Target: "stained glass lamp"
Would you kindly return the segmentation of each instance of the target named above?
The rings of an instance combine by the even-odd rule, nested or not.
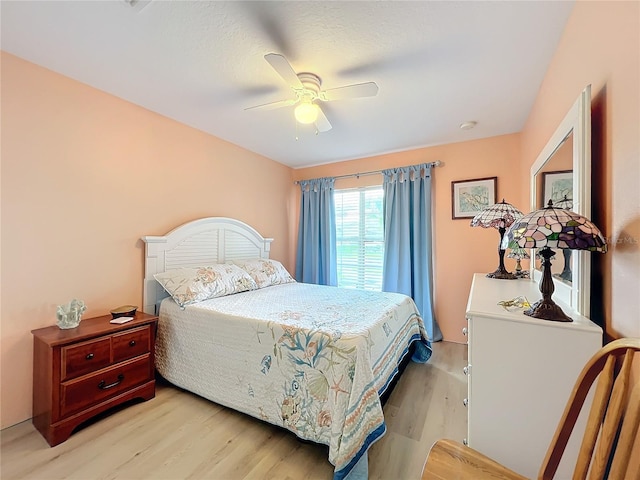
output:
[[[521,264],[521,259],[529,259],[530,255],[528,254],[527,250],[519,246],[516,242],[513,241],[509,243],[510,252],[507,256],[507,258],[512,258],[516,260],[516,264],[515,273],[516,277],[521,278],[529,278],[529,272],[522,269]]]
[[[500,236],[500,241],[498,245],[499,261],[499,266],[495,271],[486,275],[488,278],[505,279],[517,279],[515,275],[507,271],[504,265],[505,248],[502,247],[503,238],[507,228],[511,226],[516,220],[524,215],[512,205],[508,203],[503,199],[502,202],[486,207],[472,219],[470,225],[473,227],[494,228],[498,229]]]
[[[564,198],[556,202],[554,205],[557,208],[563,209],[570,210],[573,208],[573,203],[572,199],[568,199],[566,194],[565,196],[564,194]]]
[[[572,282],[571,258],[572,254],[570,249],[563,249],[564,264],[563,269],[561,273],[556,275],[560,278],[568,282]],[[556,208],[559,208],[569,210],[573,209],[573,203],[572,199],[568,199],[566,194],[564,198],[554,204]]]
[[[551,298],[555,288],[552,278],[550,258],[555,254],[552,248],[557,248],[573,250],[584,250],[605,253],[607,249],[606,241],[599,230],[591,221],[579,214],[568,210],[554,208],[552,201],[549,201],[548,206],[528,214],[513,223],[504,238],[505,246],[513,241],[523,248],[541,248],[539,252],[543,259],[542,265],[543,273],[540,285],[540,290],[543,298],[524,311],[525,315],[548,320],[566,322],[572,321]]]
[[[540,261],[540,269],[542,268],[542,264],[543,258],[538,249],[535,254],[535,259]],[[553,261],[556,259],[555,252],[554,253],[550,258],[551,261]]]

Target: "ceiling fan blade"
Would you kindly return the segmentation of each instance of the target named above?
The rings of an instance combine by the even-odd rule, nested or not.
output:
[[[289,85],[293,88],[303,88],[303,86],[295,72],[286,58],[279,54],[272,53],[265,55],[265,59],[276,71],[284,80]]]
[[[287,100],[283,100],[255,106],[251,107],[245,108],[245,110],[260,109],[267,110],[271,110],[279,108],[293,105],[297,103],[297,99],[289,99]]]
[[[324,100],[327,101],[376,96],[378,92],[378,87],[376,83],[372,82],[368,82],[366,83],[356,84],[330,89],[323,92]]]
[[[325,115],[321,108],[318,105],[318,116],[315,122],[315,126],[319,132],[324,132],[328,131],[332,129],[332,126]]]

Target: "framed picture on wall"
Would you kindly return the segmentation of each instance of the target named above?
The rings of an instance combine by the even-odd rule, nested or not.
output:
[[[543,193],[543,206],[547,205],[549,200],[552,200],[554,205],[562,201],[566,197],[568,201],[573,201],[573,174],[572,170],[543,172],[542,195]]]
[[[451,181],[452,193],[452,219],[458,219],[472,218],[478,213],[486,207],[496,203],[496,189],[497,177],[484,178],[456,181]]]

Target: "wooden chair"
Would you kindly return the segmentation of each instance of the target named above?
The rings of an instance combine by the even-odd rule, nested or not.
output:
[[[592,404],[573,475],[573,479],[599,479],[621,480],[625,478],[640,479],[640,472],[625,477],[640,424],[640,377],[632,372],[633,355],[640,350],[640,339],[623,338],[610,343],[597,352],[586,364],[579,376],[538,474],[538,479],[548,480],[554,477],[564,451],[586,397],[593,383],[598,379]],[[525,478],[471,448],[450,440],[439,440],[432,447],[424,467],[422,480],[489,479],[516,479],[521,480]],[[635,455],[640,455],[640,446],[636,446]]]

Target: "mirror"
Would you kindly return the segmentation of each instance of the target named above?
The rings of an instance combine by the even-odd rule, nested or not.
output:
[[[555,207],[556,206],[573,210],[573,131],[572,129],[556,148],[538,172],[536,176],[536,196],[535,209],[544,208],[550,199]],[[572,264],[572,250],[560,250],[552,263],[551,269],[553,277],[560,281],[571,285],[573,271]],[[541,270],[541,262],[534,262],[535,269]]]
[[[550,198],[556,206],[569,209],[591,219],[591,101],[590,86],[587,86],[583,91],[545,146],[531,168],[531,209],[535,210],[544,207]],[[590,314],[590,257],[588,252],[565,250],[556,250],[556,255],[552,262],[552,270],[555,288],[554,299],[562,302],[587,318]],[[531,260],[531,278],[539,282],[542,277],[538,262]]]

